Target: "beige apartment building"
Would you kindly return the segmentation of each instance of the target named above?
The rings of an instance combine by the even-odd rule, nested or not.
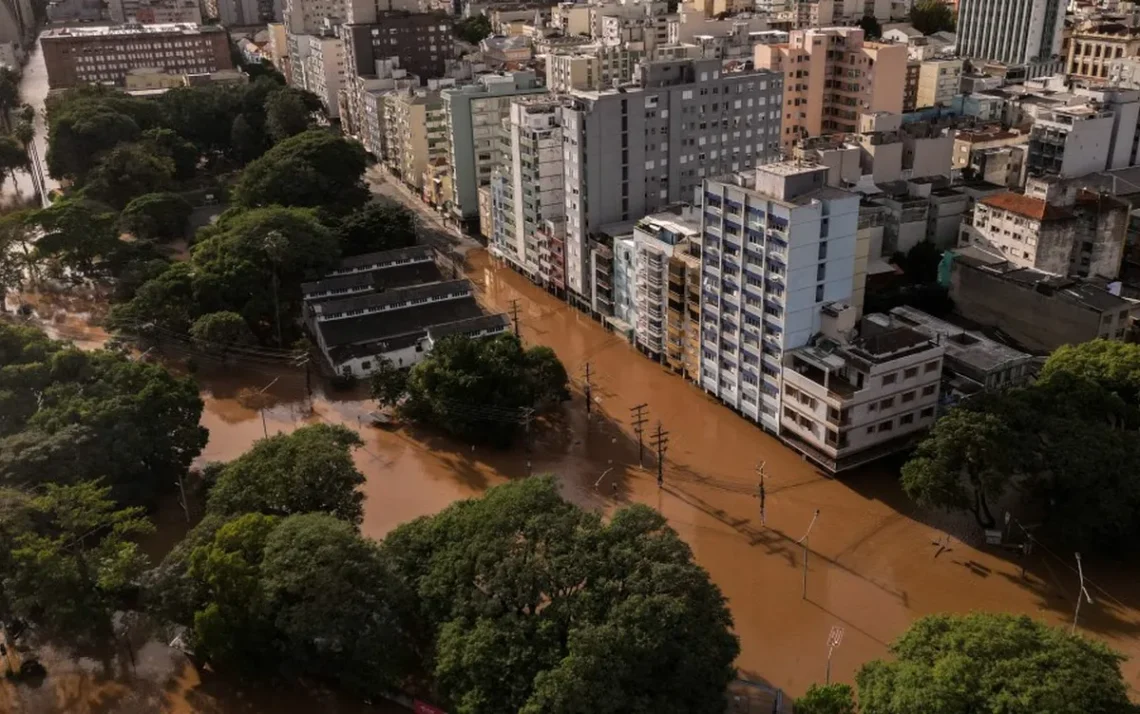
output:
[[[918,73],[918,80],[916,96],[916,107],[921,108],[941,106],[948,106],[959,92],[960,79],[963,68],[963,59],[932,59],[921,62]]]
[[[1111,79],[1111,67],[1114,60],[1140,56],[1140,27],[1131,27],[1117,22],[1101,23],[1085,23],[1074,30],[1069,45],[1066,66],[1067,73],[1077,78],[1092,79]]]
[[[447,118],[438,92],[424,92],[395,91],[384,95],[383,127],[387,154],[385,161],[391,171],[412,187],[422,191],[425,173],[430,165],[435,165],[437,160],[447,162]]]
[[[782,73],[785,79],[781,137],[785,150],[789,150],[797,139],[827,134],[857,131],[859,115],[870,112],[902,113],[907,66],[907,49],[905,45],[864,41],[864,30],[844,27],[801,30],[790,33],[788,43],[755,46],[754,61],[756,69],[766,69]]]

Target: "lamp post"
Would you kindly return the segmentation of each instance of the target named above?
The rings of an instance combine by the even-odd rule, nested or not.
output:
[[[825,685],[830,685],[830,680],[831,660],[834,650],[838,648],[841,643],[844,633],[844,628],[837,626],[833,626],[830,630],[827,643],[828,649],[825,679]]]

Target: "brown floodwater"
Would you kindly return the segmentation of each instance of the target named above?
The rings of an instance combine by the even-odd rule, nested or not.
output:
[[[567,497],[585,507],[606,510],[638,501],[661,511],[684,538],[728,599],[742,647],[738,665],[743,677],[779,687],[794,696],[824,677],[828,636],[834,626],[843,628],[843,640],[832,656],[832,680],[850,683],[863,662],[887,655],[887,644],[919,616],[936,612],[998,611],[1024,613],[1054,625],[1071,625],[1077,588],[1070,555],[1038,550],[1022,570],[1020,561],[995,547],[981,545],[973,522],[956,515],[922,512],[911,506],[897,486],[897,472],[884,464],[836,479],[827,478],[776,440],[678,377],[643,357],[618,336],[478,252],[470,257],[482,300],[490,309],[505,310],[511,299],[521,300],[521,334],[527,343],[553,346],[579,387],[588,361],[595,401],[589,418],[579,389],[559,413],[537,425],[528,445],[507,452],[467,445],[414,429],[383,430],[368,425],[365,416],[372,408],[362,388],[338,393],[315,383],[312,400],[307,395],[304,376],[263,365],[204,367],[198,374],[206,406],[202,421],[211,431],[201,462],[228,460],[241,454],[260,437],[323,421],[357,428],[365,443],[355,459],[366,476],[364,534],[380,539],[397,525],[527,473],[557,473]],[[1083,553],[1085,572],[1095,604],[1081,608],[1079,630],[1129,655],[1124,675],[1135,693],[1140,687],[1140,575],[1135,564],[1126,566]],[[185,666],[164,675],[162,712],[269,712],[350,711],[315,706],[302,698],[265,699],[267,693],[237,694]],[[650,428],[659,420],[670,435],[662,488],[657,488],[655,467],[648,449],[641,469],[628,407],[647,402]],[[766,526],[760,523],[756,468],[763,461],[766,474]],[[817,508],[821,512],[808,541],[807,597],[803,597],[804,534]],[[243,395],[270,385],[263,417]],[[116,706],[34,711],[136,711]],[[170,524],[181,514],[173,507],[159,516]]]

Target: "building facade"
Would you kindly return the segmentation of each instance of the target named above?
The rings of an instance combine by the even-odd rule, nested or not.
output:
[[[1140,28],[1117,22],[1099,22],[1097,23],[1084,23],[1074,30],[1070,40],[1066,64],[1066,73],[1074,77],[1091,80],[1125,79],[1113,76],[1114,60],[1134,58],[1140,55]]]
[[[792,32],[786,45],[757,45],[754,52],[755,67],[781,73],[784,77],[781,141],[788,151],[796,140],[830,133],[857,132],[860,114],[877,112],[902,113],[907,69],[907,50],[905,45],[865,42],[863,30],[856,28],[823,28]]]
[[[959,93],[959,87],[963,64],[962,59],[933,59],[924,61],[920,64],[917,90],[916,95],[916,106],[920,108],[942,106],[949,106],[953,100]]]
[[[957,30],[959,55],[966,58],[999,62],[1008,65],[1021,65],[1050,60],[1060,54],[1066,4],[1063,0],[960,0]]]
[[[331,120],[339,118],[339,95],[345,80],[345,67],[344,42],[340,37],[325,35],[320,36],[310,35],[304,38],[309,44],[304,61],[304,88],[316,95],[321,101],[325,111]]]
[[[596,227],[646,216],[668,204],[692,200],[705,178],[733,171],[745,171],[779,156],[779,112],[783,87],[782,77],[767,71],[726,72],[718,60],[681,60],[644,63],[639,67],[637,85],[599,92],[570,92],[561,112],[566,194],[566,281],[570,302],[603,315],[612,314],[612,300],[594,292],[593,279],[595,261],[589,236]]]
[[[92,83],[123,85],[130,70],[141,68],[160,68],[173,74],[206,74],[233,68],[228,35],[222,27],[178,24],[161,25],[88,26],[49,29],[40,35],[49,86],[54,89]]]
[[[710,179],[704,183],[702,230],[703,285],[701,299],[701,385],[704,390],[775,434],[780,432],[781,380],[786,352],[806,345],[820,329],[824,304],[850,300],[866,277],[856,275],[859,196],[826,186],[828,168],[791,162],[763,165],[750,174],[737,174],[726,180]]]

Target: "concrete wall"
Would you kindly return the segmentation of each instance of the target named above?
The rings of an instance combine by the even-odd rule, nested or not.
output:
[[[1039,293],[1034,288],[1016,284],[955,261],[951,270],[950,295],[959,314],[981,325],[999,328],[1030,350],[1050,352],[1063,344],[1073,344],[1094,339],[1099,335],[1100,314],[1065,301]]]

